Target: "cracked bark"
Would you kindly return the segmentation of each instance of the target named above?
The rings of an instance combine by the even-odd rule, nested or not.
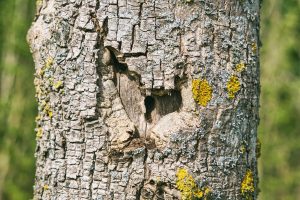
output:
[[[39,2],[37,16],[28,33],[28,39],[35,63],[36,73],[35,83],[40,114],[37,118],[36,179],[34,189],[34,199],[187,199],[176,184],[178,178],[176,174],[179,169],[186,169],[197,183],[197,188],[206,187],[210,189],[210,199],[256,199],[258,191],[256,144],[257,139],[259,86],[258,38],[259,28],[259,0],[237,1],[196,0],[192,2],[175,0],[167,1],[143,0],[44,0]],[[202,92],[201,98],[208,98],[206,105],[200,105],[193,99],[192,86],[193,80],[205,80],[211,88],[211,98],[206,97],[207,92]],[[255,190],[246,194],[242,193],[241,185],[247,171],[252,171]],[[232,90],[228,85],[232,76],[237,77],[238,82]]]

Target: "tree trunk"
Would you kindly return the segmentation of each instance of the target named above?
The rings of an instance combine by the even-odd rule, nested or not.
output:
[[[37,17],[28,34],[28,38],[34,58],[36,70],[35,86],[39,109],[37,120],[36,176],[34,195],[36,199],[216,199],[256,199],[258,191],[257,186],[257,140],[259,85],[258,39],[259,27],[259,0],[171,0],[167,1],[149,0],[45,0],[39,1]]]

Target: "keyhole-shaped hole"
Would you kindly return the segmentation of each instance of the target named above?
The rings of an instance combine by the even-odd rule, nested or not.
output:
[[[151,114],[152,112],[155,108],[155,99],[151,96],[146,96],[145,100],[144,101],[145,106],[146,110],[145,117],[147,121],[151,123],[152,122],[152,118]]]

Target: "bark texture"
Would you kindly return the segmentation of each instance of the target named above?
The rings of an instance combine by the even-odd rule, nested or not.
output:
[[[39,114],[37,118],[36,179],[34,189],[34,199],[205,199],[257,199],[257,134],[259,98],[258,36],[259,30],[259,0],[86,0],[38,0],[37,16],[28,34],[28,38],[34,58],[36,70],[36,95],[39,105]]]

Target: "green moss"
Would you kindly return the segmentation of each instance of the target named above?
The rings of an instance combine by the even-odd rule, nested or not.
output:
[[[192,81],[192,91],[194,100],[200,105],[203,106],[207,106],[208,102],[211,100],[212,96],[212,88],[208,82],[208,81],[204,79],[204,80],[195,79],[193,80]]]
[[[252,171],[249,168],[246,172],[246,173],[242,181],[241,186],[241,192],[243,196],[244,197],[248,200],[252,200],[253,198],[253,194],[255,189],[254,186],[254,180]]]
[[[227,89],[229,98],[233,99],[234,98],[236,93],[240,90],[240,84],[239,80],[237,76],[233,75],[234,76],[231,76],[227,83]]]
[[[177,188],[177,189],[181,191],[181,196],[182,200],[204,199],[208,198],[207,197],[211,192],[210,188],[207,187],[199,188],[194,179],[188,172],[186,169],[180,168],[179,168],[176,174],[177,178],[176,184]]]

